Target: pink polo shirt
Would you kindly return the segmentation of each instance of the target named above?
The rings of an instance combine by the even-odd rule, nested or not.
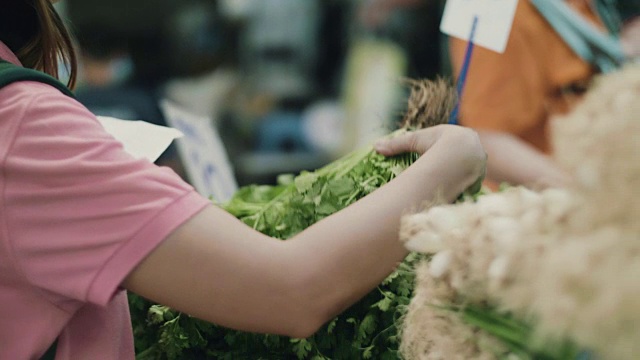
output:
[[[95,117],[80,104],[50,86],[34,82],[19,82],[0,89],[0,359],[39,359],[57,337],[57,359],[89,360],[134,358],[133,340],[126,295],[119,285],[133,268],[175,229],[210,203],[200,196],[168,168],[160,168],[145,160],[136,160],[123,151],[122,146],[103,129]],[[0,42],[0,58],[19,64],[18,58]]]

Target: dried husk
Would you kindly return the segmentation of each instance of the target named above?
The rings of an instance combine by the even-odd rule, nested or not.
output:
[[[450,81],[443,78],[439,78],[434,80],[425,79],[421,80],[412,80],[410,79],[406,81],[410,89],[407,110],[400,124],[401,128],[420,129],[442,124],[448,123],[450,115],[457,103],[457,95],[456,90]]]

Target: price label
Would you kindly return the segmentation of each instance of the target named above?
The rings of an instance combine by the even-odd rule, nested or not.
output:
[[[477,18],[477,25],[474,40],[474,44],[501,53],[505,51],[510,34],[518,2],[518,0],[447,0],[444,11],[440,29],[445,34],[468,41],[474,21]]]
[[[185,135],[175,141],[179,154],[191,183],[198,192],[204,196],[211,197],[218,202],[225,202],[231,199],[237,188],[237,183],[217,129],[213,125],[211,118],[194,114],[167,100],[162,100],[161,108],[169,125]]]

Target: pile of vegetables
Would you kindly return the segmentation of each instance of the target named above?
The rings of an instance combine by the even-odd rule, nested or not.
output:
[[[397,359],[396,325],[402,310],[409,302],[414,281],[412,267],[419,255],[412,255],[376,289],[355,305],[329,323],[309,339],[292,339],[280,336],[253,334],[230,330],[207,323],[158,305],[152,305],[132,295],[130,303],[135,328],[134,332],[139,359],[197,359],[201,358],[224,359],[334,359]],[[268,235],[286,240],[321,219],[351,204],[391,180],[417,158],[416,153],[388,158],[378,154],[370,147],[355,152],[314,172],[306,172],[296,176],[281,176],[276,186],[254,185],[241,188],[224,208],[250,226]]]
[[[485,229],[473,236],[460,236],[456,229],[478,222],[467,221],[456,211],[463,206],[479,217],[490,214],[496,203],[478,212],[480,202],[490,203],[497,194],[474,193],[461,197],[459,207],[451,206],[452,212],[446,213],[431,210],[405,218],[401,235],[413,251],[380,286],[327,324],[309,339],[299,339],[235,331],[204,322],[161,305],[156,305],[134,295],[129,295],[134,331],[137,359],[385,359],[546,359],[550,360],[573,359],[580,353],[574,342],[565,340],[564,335],[540,338],[538,328],[539,320],[528,313],[505,307],[480,289],[489,282],[482,278],[476,283],[474,276],[486,276],[488,265],[479,260],[481,270],[467,267],[458,272],[452,258],[463,263],[474,251],[490,253],[497,244],[477,242],[471,252],[469,239],[485,238],[498,234],[500,239],[518,239],[519,233]],[[231,201],[221,206],[248,225],[267,235],[286,240],[318,221],[355,202],[391,180],[417,159],[416,153],[387,158],[367,147],[351,153],[313,172],[280,176],[278,185],[251,185],[240,189]],[[445,81],[410,81],[411,91],[408,108],[398,132],[445,123],[456,102],[455,90]],[[430,235],[443,236],[447,231],[451,231],[450,241],[439,241]],[[499,261],[492,271],[500,270]],[[554,216],[563,216],[556,211]]]

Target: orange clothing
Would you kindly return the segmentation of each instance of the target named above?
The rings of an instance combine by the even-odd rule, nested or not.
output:
[[[595,70],[575,54],[528,0],[521,0],[518,5],[510,37],[505,52],[502,54],[477,46],[474,50],[460,106],[460,123],[473,128],[512,133],[547,154],[551,151],[547,132],[550,116],[567,111],[576,98],[562,90],[574,85],[584,84],[594,75]],[[451,39],[450,50],[451,59],[455,74],[459,74],[464,58],[467,42],[457,39]],[[605,30],[588,0],[565,0],[575,9],[586,18]]]

